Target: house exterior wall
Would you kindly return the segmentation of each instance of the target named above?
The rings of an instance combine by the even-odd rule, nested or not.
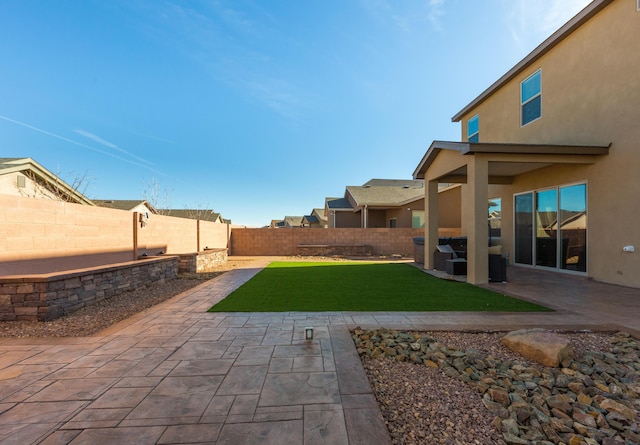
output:
[[[438,224],[440,228],[446,228],[457,229],[461,228],[461,186],[456,186],[439,192],[438,197]],[[424,199],[422,202],[422,207],[424,210]]]
[[[480,142],[606,145],[611,143],[609,154],[592,165],[556,165],[518,176],[510,186],[490,186],[490,197],[502,197],[502,212],[503,242],[507,251],[512,251],[513,235],[513,194],[581,182],[587,182],[588,234],[588,276],[601,281],[636,287],[640,287],[640,234],[640,206],[636,205],[640,178],[640,88],[636,75],[640,70],[640,52],[637,48],[640,40],[640,13],[635,0],[615,0],[520,74],[462,117],[462,139],[466,139],[467,120],[478,113],[480,125]],[[537,70],[541,70],[542,107],[541,118],[524,126],[520,126],[520,83]],[[624,253],[622,247],[634,244],[639,253]]]
[[[9,174],[0,175],[0,194],[27,197],[59,201],[62,200],[44,187],[37,184],[27,176],[20,172],[14,172]],[[18,177],[24,178],[25,185],[22,187],[18,187]]]
[[[349,210],[347,211],[335,211],[335,216],[329,212],[329,226],[337,228],[357,228],[361,227],[361,217],[360,212],[354,212]],[[335,226],[333,225],[335,220]]]
[[[383,228],[388,227],[388,219],[387,215],[389,210],[383,209],[367,209],[367,219],[366,223],[368,228]]]

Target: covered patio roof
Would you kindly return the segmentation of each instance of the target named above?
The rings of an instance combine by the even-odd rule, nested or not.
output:
[[[513,177],[521,174],[557,163],[595,163],[600,156],[607,155],[611,144],[605,146],[585,145],[520,144],[515,143],[474,143],[464,142],[434,141],[426,152],[413,174],[414,179],[425,179],[427,171],[439,154],[443,151],[450,151],[457,152],[462,156],[475,155],[479,154],[488,155],[489,165],[489,183],[500,184],[510,184]],[[466,183],[467,171],[466,163],[462,161],[460,165],[438,178],[440,182],[459,183]]]
[[[462,191],[462,201],[466,210],[463,225],[463,232],[468,237],[467,266],[467,280],[475,285],[488,282],[488,249],[487,208],[489,184],[511,184],[518,175],[553,165],[578,165],[593,164],[609,153],[610,145],[558,145],[540,144],[478,143],[434,141],[431,145],[413,174],[415,179],[425,179],[425,269],[432,269],[434,265],[431,255],[438,243],[438,183],[457,183],[466,184]]]

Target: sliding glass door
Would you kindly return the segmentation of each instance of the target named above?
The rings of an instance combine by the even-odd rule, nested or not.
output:
[[[535,264],[538,266],[556,268],[557,264],[557,214],[558,204],[557,189],[551,189],[534,193],[536,196],[536,248],[535,250],[536,260]]]
[[[571,270],[581,272],[586,272],[587,245],[587,191],[586,184],[579,184],[560,188],[560,212],[559,216],[560,232],[560,237],[562,241],[562,254],[560,268],[567,270]]]
[[[514,195],[514,238],[515,262],[519,264],[581,272],[586,272],[587,233],[587,188],[586,184],[578,184]]]
[[[533,193],[526,193],[515,196],[515,226],[515,262],[520,264],[533,265]]]

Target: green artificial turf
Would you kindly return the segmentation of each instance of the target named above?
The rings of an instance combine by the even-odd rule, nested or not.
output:
[[[407,264],[398,263],[324,262],[274,262],[208,311],[213,312],[277,312],[300,311],[545,311],[549,309],[465,283],[440,279],[429,275]]]

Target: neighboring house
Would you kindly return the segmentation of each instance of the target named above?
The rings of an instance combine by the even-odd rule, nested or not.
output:
[[[226,223],[230,224],[232,222],[223,218],[221,214],[217,213],[212,210],[208,209],[162,209],[160,213],[167,216],[177,217],[189,219],[200,220],[221,223]]]
[[[302,227],[313,228],[326,228],[328,227],[324,209],[314,208],[311,214],[303,216],[302,223]]]
[[[31,158],[0,158],[0,193],[4,194],[75,203],[94,206],[94,203],[72,186],[63,181],[56,175],[46,169]]]
[[[434,141],[415,170],[413,178],[425,180],[425,206],[428,215],[425,230],[425,268],[433,268],[433,252],[438,241],[438,207],[436,200],[439,183],[461,183],[462,234],[468,237],[468,282],[485,283],[488,278],[488,237],[497,233],[488,217],[500,218],[499,238],[490,241],[500,245],[512,264],[574,274],[621,285],[640,287],[640,235],[638,195],[640,188],[640,50],[640,5],[637,0],[595,0],[568,22],[452,118],[462,124],[462,142]]]
[[[424,183],[420,180],[387,180],[373,179],[362,186],[346,186],[345,198],[350,202],[355,213],[359,214],[362,228],[419,228],[424,226]]]
[[[275,220],[271,220],[270,228],[283,228],[285,224],[283,220],[277,220],[273,219]]]
[[[301,216],[285,216],[284,221],[283,219],[284,227],[287,228],[297,228],[302,227],[302,223],[303,217]]]
[[[325,198],[325,211],[328,227],[333,228],[357,227],[362,228],[381,228],[388,227],[421,228],[424,223],[424,194],[423,181],[419,180],[373,179],[361,186],[346,186],[344,198]]]
[[[351,203],[345,198],[335,198],[327,197],[325,200],[325,213],[327,216],[328,224],[328,228],[356,228],[361,227],[361,222],[360,215],[356,214]]]
[[[134,212],[144,215],[157,214],[156,210],[148,201],[144,200],[94,200],[94,202],[97,206]]]

